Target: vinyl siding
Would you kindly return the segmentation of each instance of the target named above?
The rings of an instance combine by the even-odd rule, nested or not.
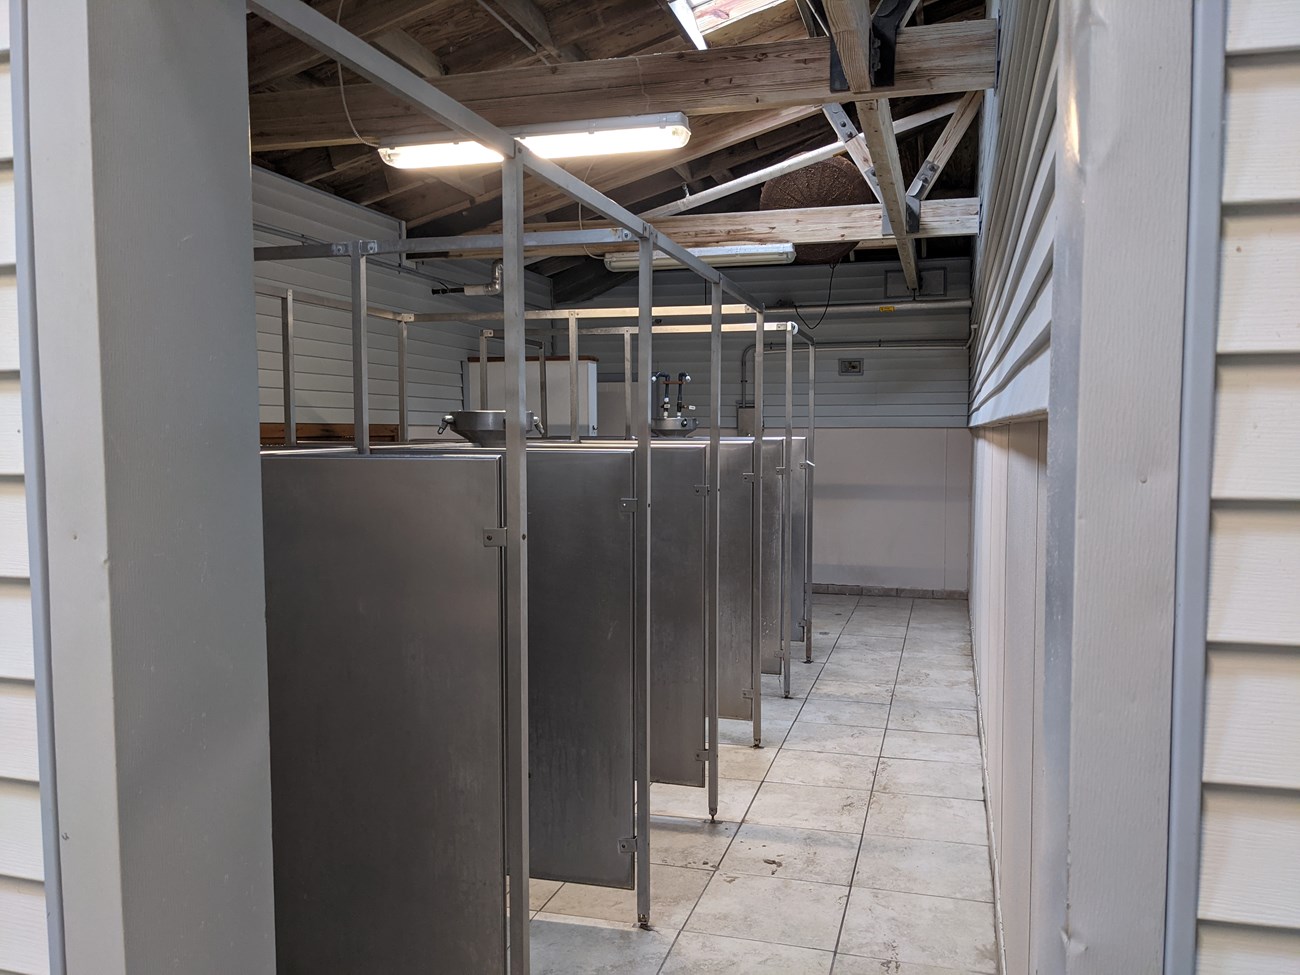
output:
[[[263,170],[253,170],[253,234],[256,245],[359,239],[394,239],[404,236],[404,226],[397,220]],[[349,312],[295,303],[295,365],[297,422],[302,423],[352,423],[351,321]],[[412,427],[435,427],[442,415],[461,404],[461,361],[477,351],[477,328],[468,324],[411,324],[408,351],[408,402]],[[400,312],[429,312],[468,308],[485,311],[501,305],[499,299],[436,298],[432,292],[443,283],[485,282],[492,275],[490,262],[412,262],[385,255],[371,260],[367,282],[369,304]],[[348,300],[351,294],[350,269],[345,259],[254,264],[255,288],[279,295],[287,288]],[[280,422],[283,418],[281,321],[280,300],[260,294],[256,300],[261,422]],[[397,323],[372,317],[368,324],[371,423],[397,423]],[[549,304],[549,285],[539,275],[529,274],[527,301],[533,307]]]
[[[986,93],[982,137],[980,168],[981,177],[982,223],[976,254],[974,323],[977,331],[970,365],[970,424],[979,426],[1047,412],[1053,264],[1056,231],[1054,197],[1056,158],[1061,139],[1056,110],[1057,46],[1057,3],[1006,0],[990,6],[990,16],[1001,16],[1002,67],[998,90]]]
[[[1300,289],[1294,269],[1300,260],[1300,170],[1290,162],[1300,150],[1300,131],[1291,121],[1300,115],[1300,7],[1286,0],[1233,0],[1229,3],[1219,328],[1213,465],[1198,953],[1198,972],[1267,975],[1300,971],[1300,735],[1300,469]]]
[[[0,0],[0,339],[0,971],[23,973],[47,972],[49,967],[45,917],[43,856],[38,778],[36,709],[28,557],[18,333],[11,71],[8,54],[9,3]]]

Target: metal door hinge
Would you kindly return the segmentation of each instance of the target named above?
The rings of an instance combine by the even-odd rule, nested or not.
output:
[[[811,461],[800,461],[800,468],[804,470],[815,469],[815,462]]]
[[[746,688],[741,690],[742,698],[752,700],[754,696],[753,689],[751,688]]]
[[[634,836],[622,838],[618,842],[618,848],[620,853],[627,854],[635,854],[637,846],[637,838]]]
[[[637,502],[637,498],[624,498],[619,500],[619,507],[621,511],[629,512],[633,512],[636,510]]]
[[[484,547],[506,547],[507,531],[504,527],[490,527],[482,529],[482,537]]]
[[[742,479],[747,482],[753,482],[755,478],[754,472],[743,472],[742,475]]]
[[[695,752],[695,761],[702,763],[707,763],[709,760],[709,751],[707,748],[700,750]]]
[[[709,485],[705,484],[696,484],[693,489],[696,496],[703,496],[709,494]]]
[[[776,469],[776,474],[779,476],[783,476],[787,474],[789,470],[787,467],[778,466]]]

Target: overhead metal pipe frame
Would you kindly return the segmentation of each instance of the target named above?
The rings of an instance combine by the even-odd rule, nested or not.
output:
[[[762,303],[683,247],[657,233],[654,227],[562,168],[535,155],[502,130],[300,0],[248,0],[248,9],[441,123],[502,154],[503,229],[499,242],[504,270],[503,305],[506,375],[506,618],[506,856],[515,880],[510,886],[508,912],[509,971],[514,975],[530,972],[529,905],[528,691],[527,481],[526,472],[524,250],[540,238],[523,232],[523,179],[526,170],[606,218],[640,242],[639,327],[642,397],[638,431],[637,565],[643,570],[638,580],[637,733],[641,736],[637,788],[637,913],[643,926],[650,921],[649,806],[647,703],[650,602],[650,482],[649,408],[651,404],[652,258],[657,249],[746,304],[757,314],[756,341],[762,342]],[[304,245],[305,250],[259,248],[255,260],[291,260],[300,257],[347,257],[351,263],[355,440],[359,454],[369,453],[366,258],[383,252],[375,241],[334,245]],[[754,680],[755,715],[757,719],[761,686]],[[761,437],[756,439],[755,453],[761,473]],[[404,253],[420,252],[406,243]]]

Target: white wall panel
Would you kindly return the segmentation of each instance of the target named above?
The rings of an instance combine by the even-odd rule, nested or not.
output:
[[[1285,509],[1221,507],[1212,514],[1212,529],[1208,637],[1211,642],[1300,646],[1300,601],[1297,597],[1300,561],[1300,504]]]
[[[1300,117],[1300,59],[1292,58],[1231,60],[1228,69],[1224,172],[1224,202],[1228,204],[1282,202],[1300,199],[1300,168],[1293,163],[1300,155],[1300,127],[1293,122]],[[1290,15],[1293,20],[1297,15],[1293,5]]]
[[[1199,934],[1197,965],[1197,975],[1294,975],[1300,966],[1300,935],[1293,931],[1246,928],[1211,923],[1202,925]]]
[[[1295,308],[1300,306],[1300,275],[1294,272],[1300,265],[1300,213],[1291,208],[1238,209],[1224,215],[1221,254],[1220,312],[1218,348],[1221,353],[1253,353],[1300,352],[1300,316],[1295,315]]]
[[[37,882],[0,877],[0,971],[22,973],[44,973],[49,971],[49,950],[46,935],[46,908],[43,885]]]
[[[1217,389],[1216,446],[1214,457],[1213,496],[1219,499],[1280,500],[1300,501],[1300,357],[1224,358],[1219,364]]]
[[[1300,791],[1300,654],[1289,650],[1265,651],[1219,649],[1210,651],[1207,670],[1204,775],[1205,782]]]
[[[1200,906],[1201,919],[1300,929],[1300,796],[1285,794],[1256,794],[1212,787],[1205,791]]]

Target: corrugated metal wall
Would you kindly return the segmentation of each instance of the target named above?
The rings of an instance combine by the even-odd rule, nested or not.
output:
[[[1213,469],[1200,887],[1198,973],[1276,975],[1300,971],[1300,601],[1300,355],[1300,168],[1295,165],[1300,143],[1300,8],[1293,0],[1231,0],[1227,36],[1226,119],[1215,433]]]
[[[969,311],[963,308],[908,310],[897,265],[881,263],[844,263],[836,269],[832,287],[830,267],[818,265],[727,269],[726,273],[768,305],[796,305],[799,314],[771,312],[768,319],[789,317],[807,328],[819,343],[890,340],[963,344],[968,334]],[[967,412],[967,351],[958,348],[829,350],[818,356],[816,408],[818,427],[965,427]],[[709,392],[708,335],[655,336],[655,362],[657,371],[692,373],[688,396],[703,424],[708,422]],[[753,344],[753,335],[725,334],[721,425],[729,429],[736,425],[736,402],[741,398],[741,350]],[[933,284],[928,298],[939,301],[969,299],[969,262],[962,260],[922,262]],[[709,304],[706,286],[690,272],[656,272],[654,295],[656,305]],[[784,344],[770,349],[765,364],[764,416],[769,427],[784,423]],[[599,356],[601,380],[622,379],[622,340],[594,337],[581,342],[580,352]],[[807,425],[807,365],[802,343],[795,341],[794,412],[796,425]],[[818,323],[829,297],[835,304],[895,302],[895,312],[872,315],[831,313]],[[634,279],[608,292],[591,305],[603,307],[633,307],[638,303]],[[863,359],[862,375],[840,376],[839,359]],[[753,387],[747,386],[746,401],[752,400]]]
[[[0,585],[0,970],[21,973],[46,972],[49,966],[43,882],[44,874],[38,770],[35,689],[19,365],[15,211],[9,25],[9,2],[0,0],[0,219],[0,419]]]
[[[393,239],[404,235],[402,222],[265,171],[253,170],[253,237],[257,245],[367,238]],[[295,307],[295,361],[297,419],[299,423],[352,422],[351,337],[349,313],[297,303]],[[411,426],[435,426],[442,414],[461,405],[461,360],[477,350],[477,328],[464,324],[411,325],[408,364],[409,402]],[[370,304],[398,311],[427,312],[462,309],[485,310],[501,307],[499,298],[434,297],[440,281],[455,284],[486,281],[491,275],[491,265],[478,262],[427,262],[417,266],[392,256],[371,260],[368,282]],[[350,299],[350,271],[345,259],[255,264],[255,287],[280,294],[287,287]],[[280,301],[259,295],[256,304],[262,422],[277,422],[283,419]],[[369,321],[369,340],[372,423],[397,422],[397,336],[394,322],[373,318]],[[541,276],[530,273],[526,299],[531,307],[549,304],[549,283]]]
[[[975,306],[976,339],[971,364],[970,387],[971,426],[976,426],[1047,412],[1052,302],[1052,271],[1055,230],[1054,202],[1055,162],[1061,135],[1056,112],[1057,44],[1057,5],[1055,1],[1004,0],[990,5],[990,16],[1001,16],[1001,73],[998,90],[986,92],[980,166],[983,215],[976,257]]]

